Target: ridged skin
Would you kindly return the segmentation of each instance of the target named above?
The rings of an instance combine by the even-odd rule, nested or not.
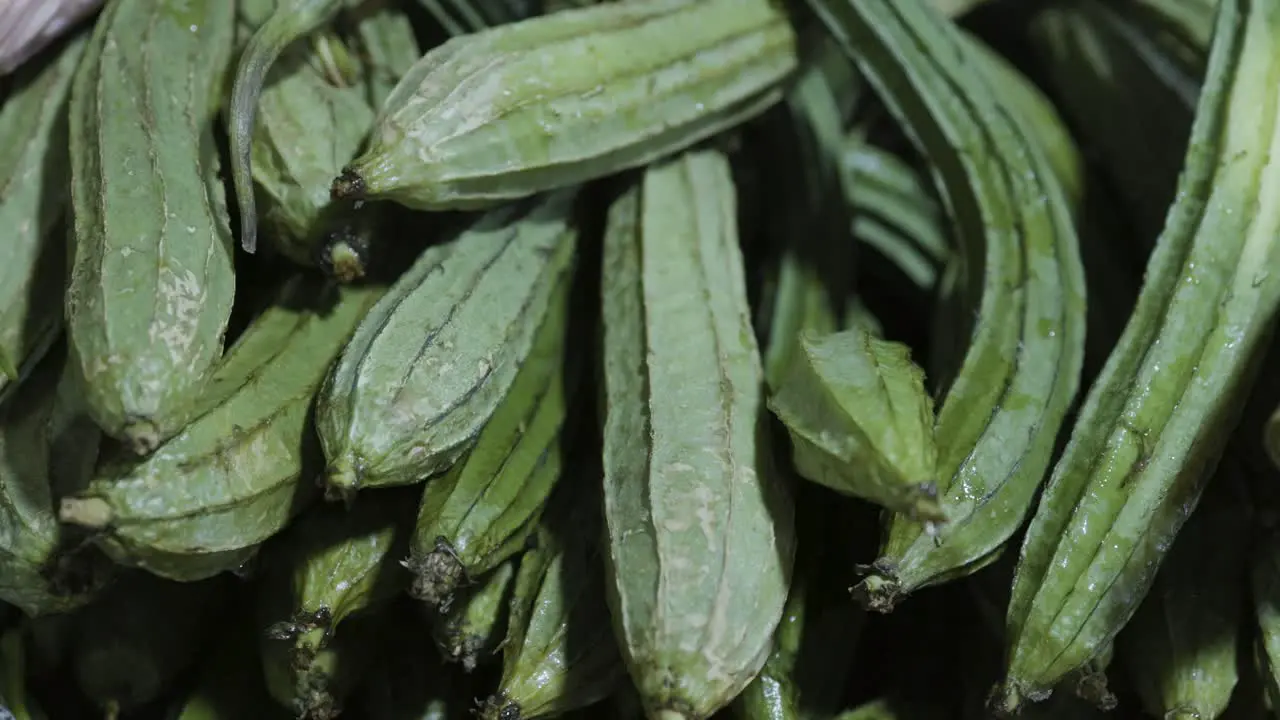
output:
[[[431,481],[423,495],[407,565],[416,575],[412,595],[432,605],[447,605],[456,586],[467,578],[481,576],[524,549],[553,490],[559,483],[564,465],[572,385],[580,365],[566,366],[567,325],[570,311],[570,282],[564,282],[557,288],[532,346],[500,404],[481,430],[470,452],[441,477]]]
[[[795,37],[785,14],[770,0],[638,0],[562,12],[454,38],[425,55],[386,100],[369,147],[334,184],[335,195],[393,200],[418,209],[475,209],[635,168],[683,149],[759,113],[782,98],[782,85],[797,65]]]
[[[960,252],[951,261],[960,284],[953,303],[968,310],[948,335],[965,350],[942,349],[964,359],[932,379],[947,390],[936,419],[939,497],[948,520],[939,527],[898,515],[890,520],[886,543],[858,592],[871,607],[887,611],[903,594],[975,571],[990,561],[1022,523],[1050,461],[1055,436],[1078,387],[1084,340],[1084,277],[1068,197],[1047,154],[1023,114],[998,91],[1000,78],[954,24],[924,1],[809,0],[937,170],[935,176],[956,230]]]
[[[604,250],[603,288],[605,418],[605,516],[609,541],[607,586],[617,637],[632,678],[651,717],[703,720],[718,711],[749,683],[766,660],[788,590],[793,556],[793,512],[789,491],[775,473],[764,427],[763,368],[750,321],[736,221],[736,199],[726,157],[714,151],[701,151],[654,166],[610,210]]]
[[[181,427],[220,356],[235,287],[231,237],[212,130],[234,37],[234,4],[218,0],[114,0],[99,19],[73,85],[70,112],[71,190],[73,217],[73,259],[65,307],[73,361],[84,376],[89,412],[109,435],[128,441],[143,455]]]
[[[29,66],[17,78],[17,90],[0,105],[0,137],[12,139],[0,145],[0,227],[5,228],[5,256],[0,268],[0,394],[42,357],[63,327],[62,297],[65,290],[66,244],[64,236],[56,231],[64,221],[68,200],[66,192],[50,192],[68,183],[70,171],[67,147],[67,109],[72,78],[88,42],[85,33],[63,41],[55,56],[42,64]]]
[[[1070,673],[1079,670],[1105,649],[1138,607],[1177,532],[1195,508],[1256,373],[1280,309],[1280,278],[1264,270],[1280,261],[1280,206],[1271,200],[1280,192],[1280,170],[1272,161],[1280,140],[1280,109],[1270,93],[1280,75],[1280,3],[1273,0],[1224,0],[1220,5],[1209,61],[1176,200],[1148,263],[1137,305],[1121,338],[1085,400],[1070,439],[1042,497],[1021,549],[1007,621],[1007,669],[1000,706],[1012,711],[1025,699],[1041,698]]]
[[[415,483],[450,466],[469,448],[504,397],[529,352],[557,288],[571,276],[577,239],[573,210],[574,189],[543,197],[530,207],[500,209],[486,216],[452,241],[428,248],[364,319],[328,376],[318,398],[316,421],[329,467],[325,481],[332,497],[349,497],[361,488]]]
[[[138,566],[176,580],[195,580],[238,567],[256,552],[258,545],[282,529],[313,495],[317,450],[309,410],[330,364],[360,321],[385,290],[385,286],[348,287],[327,295],[323,282],[296,274],[276,293],[275,304],[257,318],[230,349],[213,376],[191,422],[146,458],[104,464],[89,485],[63,501],[62,520],[106,527],[97,540],[117,561]]]

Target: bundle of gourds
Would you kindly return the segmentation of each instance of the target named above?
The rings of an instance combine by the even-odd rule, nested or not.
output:
[[[784,720],[1046,717],[1260,718],[1280,711],[1280,420],[1280,342],[1272,341],[1280,306],[1280,0],[613,0],[0,0],[0,706],[13,718],[329,718],[530,720],[537,717]]]

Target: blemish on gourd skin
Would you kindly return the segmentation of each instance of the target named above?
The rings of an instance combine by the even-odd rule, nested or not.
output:
[[[68,330],[86,381],[90,414],[109,432],[144,454],[180,428],[217,362],[234,292],[234,271],[229,250],[231,241],[220,189],[210,190],[209,176],[218,170],[198,149],[211,144],[219,73],[209,71],[229,64],[235,9],[226,3],[192,2],[188,10],[204,18],[194,42],[187,26],[157,21],[166,8],[150,3],[123,2],[108,8],[98,21],[73,85],[70,109],[74,261],[68,291]],[[155,72],[157,56],[167,56],[165,72]],[[188,227],[206,227],[207,232],[188,233]],[[134,40],[140,30],[146,37],[141,46]],[[103,362],[119,356],[123,362]]]
[[[266,539],[283,528],[297,510],[295,499],[304,497],[314,478],[301,476],[307,459],[297,440],[308,426],[308,408],[329,364],[358,321],[383,292],[379,287],[343,289],[340,300],[321,317],[307,310],[306,300],[315,298],[317,287],[300,276],[285,284],[277,296],[280,303],[254,321],[229,351],[208,386],[213,389],[198,417],[145,458],[129,458],[101,467],[86,488],[68,497],[64,521],[83,524],[74,503],[96,499],[106,502],[116,522],[101,539],[112,555],[125,564],[145,564],[158,574],[187,582],[239,566]],[[271,388],[272,403],[264,403],[263,387]]]

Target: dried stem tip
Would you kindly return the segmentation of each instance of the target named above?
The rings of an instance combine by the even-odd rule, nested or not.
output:
[[[331,187],[331,200],[357,200],[364,199],[366,192],[366,185],[364,179],[351,168],[345,168],[342,172],[334,181]]]
[[[437,538],[435,547],[428,554],[412,556],[405,566],[416,575],[410,591],[412,596],[443,612],[448,608],[453,598],[453,594],[463,579],[465,568],[457,558],[453,549],[444,538]]]
[[[988,699],[988,709],[996,718],[1012,718],[1017,716],[1021,711],[1024,702],[1024,698],[1016,682],[1007,682],[1002,685],[996,685]]]
[[[352,232],[342,232],[331,235],[319,250],[319,264],[327,274],[344,284],[349,284],[361,279],[366,275],[369,259],[370,247],[366,237]]]
[[[508,702],[500,695],[492,695],[480,705],[479,714],[480,720],[522,720],[523,716],[518,705],[512,702]]]

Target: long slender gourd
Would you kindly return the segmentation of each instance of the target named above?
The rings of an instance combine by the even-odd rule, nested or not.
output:
[[[184,425],[191,407],[220,358],[235,287],[232,241],[213,130],[234,36],[234,4],[219,0],[168,2],[117,0],[108,4],[97,22],[73,84],[70,106],[71,205],[73,212],[73,258],[65,308],[73,362],[84,376],[88,412],[107,433],[128,443],[140,454],[148,453]]]
[[[1195,506],[1238,414],[1280,309],[1280,276],[1267,270],[1280,261],[1280,168],[1272,160],[1280,143],[1280,112],[1272,92],[1280,75],[1280,3],[1276,0],[1225,0],[1220,4],[1208,66],[1176,199],[1147,267],[1145,282],[1128,326],[1088,395],[1024,539],[1007,618],[1007,669],[998,707],[1009,711],[1048,694],[1060,680],[1089,663],[1119,632],[1146,593],[1171,542]]]
[[[1084,335],[1084,280],[1068,199],[1043,149],[997,93],[988,76],[971,69],[984,67],[961,32],[922,0],[809,0],[934,165],[946,208],[957,225],[961,268],[970,275],[961,300],[977,312],[965,357],[940,406],[935,429],[939,455],[937,485],[946,521],[940,528],[899,515],[891,519],[886,542],[858,592],[872,608],[887,610],[905,593],[969,573],[991,561],[1020,525],[1048,466],[1055,436],[1078,386]]]
[[[255,31],[240,56],[236,67],[228,116],[227,129],[231,147],[231,169],[241,221],[241,245],[248,253],[256,252],[257,214],[252,175],[252,146],[260,95],[270,69],[289,45],[298,39],[315,32],[332,18],[341,8],[345,0],[281,0],[270,17]],[[235,3],[224,3],[233,8]]]
[[[607,586],[618,642],[648,715],[659,720],[705,720],[731,701],[752,679],[767,659],[789,586],[793,554],[793,513],[789,491],[773,468],[764,424],[763,369],[750,320],[736,218],[736,196],[727,158],[711,150],[687,154],[653,167],[610,208],[603,255],[605,517],[608,537]]]
[[[427,53],[387,98],[367,149],[332,183],[334,197],[392,201],[421,210],[478,209],[603,177],[668,156],[757,115],[781,100],[784,83],[798,64],[795,36],[785,11],[772,0],[632,0],[559,12],[456,37]]]

